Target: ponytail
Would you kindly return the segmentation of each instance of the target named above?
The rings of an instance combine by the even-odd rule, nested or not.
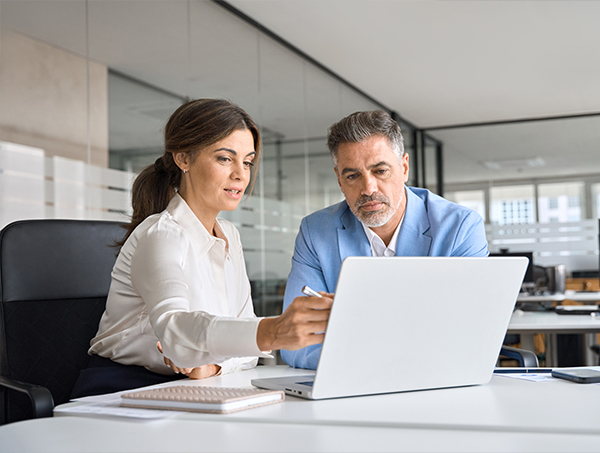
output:
[[[181,175],[181,171],[175,164],[171,153],[166,152],[152,164],[146,167],[139,173],[134,182],[132,188],[132,204],[133,212],[130,223],[125,225],[126,231],[125,237],[117,245],[122,246],[137,226],[145,220],[148,216],[164,211],[175,194],[180,182]]]

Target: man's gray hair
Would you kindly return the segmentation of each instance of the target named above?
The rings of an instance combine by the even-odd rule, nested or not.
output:
[[[400,126],[387,112],[379,110],[373,111],[363,111],[354,113],[333,124],[328,130],[328,137],[327,144],[329,149],[335,166],[337,167],[337,154],[338,148],[341,143],[359,143],[367,139],[372,136],[382,136],[387,138],[391,145],[400,162],[404,152],[404,146]]]

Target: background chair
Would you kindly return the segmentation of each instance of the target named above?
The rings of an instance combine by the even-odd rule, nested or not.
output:
[[[516,360],[519,367],[534,368],[539,367],[539,360],[534,351],[525,350],[517,347],[521,340],[519,334],[506,334],[499,356],[498,366],[512,366],[505,364],[505,359],[512,361]]]
[[[87,366],[89,359],[87,352],[90,341],[96,333],[100,318],[104,310],[110,283],[110,276],[118,250],[113,244],[123,238],[125,231],[118,222],[95,221],[60,220],[22,220],[8,225],[0,233],[0,404],[4,411],[0,415],[0,424],[33,417],[52,416],[53,405],[67,402],[80,370]]]
[[[506,357],[510,359],[517,360],[519,364],[519,367],[531,368],[535,368],[539,367],[539,362],[537,357],[534,352],[527,350],[522,349],[503,345],[500,352],[500,356]]]

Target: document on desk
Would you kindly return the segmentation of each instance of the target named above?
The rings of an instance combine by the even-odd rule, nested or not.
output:
[[[59,407],[54,409],[54,414],[75,415],[103,415],[143,419],[159,419],[171,417],[175,415],[172,411],[166,410],[131,408],[121,406],[121,395],[127,392],[117,392],[117,393],[94,396],[76,399],[75,401],[86,403],[79,405],[73,405],[69,407]]]
[[[494,370],[494,375],[496,375],[518,379],[531,381],[538,382],[545,381],[554,380],[551,374],[552,370],[551,368],[532,368],[528,369],[508,368],[498,368]]]
[[[518,374],[501,374],[501,376],[517,379],[538,382],[546,381],[555,380],[550,374]]]

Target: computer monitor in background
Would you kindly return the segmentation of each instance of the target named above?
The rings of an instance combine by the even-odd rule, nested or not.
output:
[[[501,250],[499,253],[490,253],[489,256],[492,257],[526,257],[530,260],[522,283],[532,284],[536,284],[534,273],[533,252],[510,252]]]

